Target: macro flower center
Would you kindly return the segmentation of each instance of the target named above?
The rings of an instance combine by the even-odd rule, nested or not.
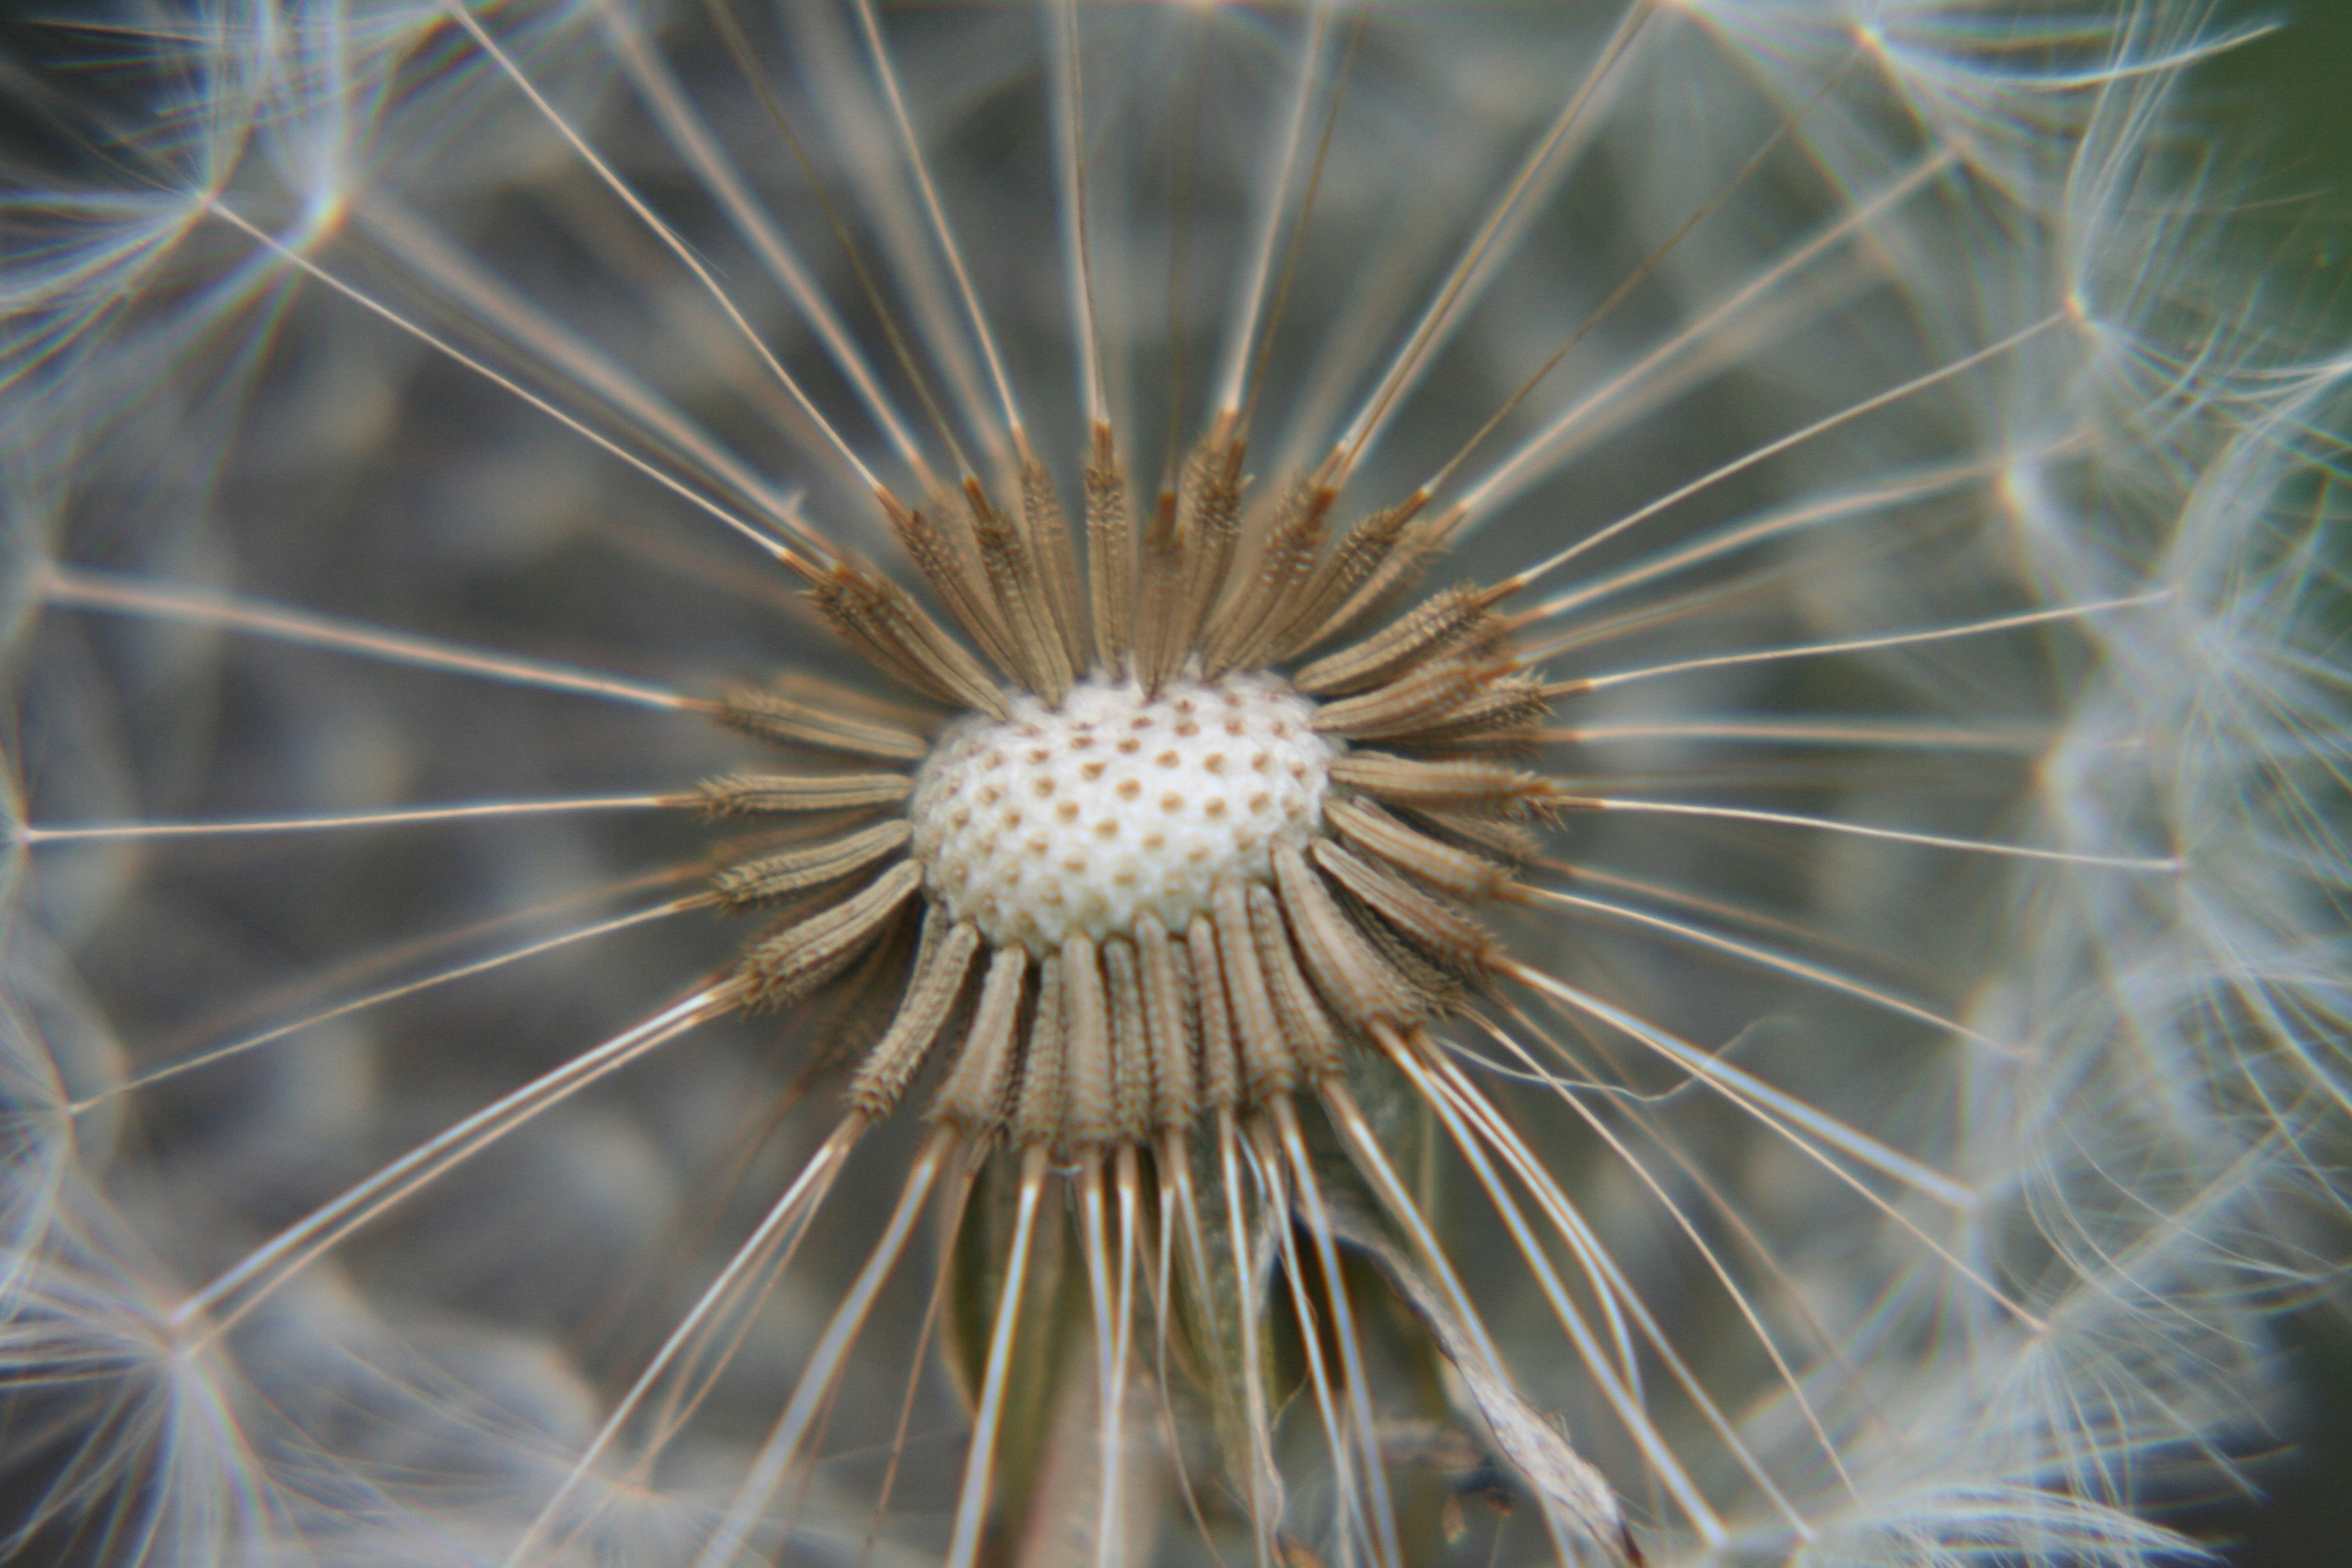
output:
[[[1055,708],[1024,694],[1004,721],[969,716],[944,733],[918,776],[911,806],[912,847],[929,894],[1000,948],[1019,943],[1040,956],[1076,934],[1098,942],[1131,931],[1136,915],[1148,910],[1173,931],[1210,909],[1213,889],[1223,881],[1270,882],[1275,850],[1306,846],[1320,823],[1337,745],[1314,730],[1314,705],[1277,676],[1237,672],[1209,682],[1176,679],[1150,693],[1135,680],[1081,680]]]

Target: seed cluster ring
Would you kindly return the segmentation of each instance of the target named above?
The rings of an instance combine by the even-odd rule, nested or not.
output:
[[[1128,479],[1099,431],[1086,481],[1085,597],[1076,547],[1042,463],[1025,465],[1017,519],[974,480],[923,509],[887,509],[962,641],[877,571],[843,563],[814,580],[814,601],[846,642],[913,693],[969,710],[943,725],[794,679],[724,698],[719,721],[767,742],[841,760],[844,772],[730,774],[703,787],[711,816],[823,816],[823,837],[735,860],[716,879],[729,908],[784,910],[743,952],[737,976],[747,1005],[770,1005],[835,987],[898,998],[850,1073],[849,1100],[870,1119],[891,1111],[944,1037],[950,1041],[930,1114],[967,1133],[1053,1149],[1145,1144],[1219,1111],[1245,1114],[1340,1070],[1351,1045],[1408,1033],[1488,969],[1495,944],[1462,900],[1496,894],[1534,844],[1527,821],[1558,800],[1556,784],[1506,760],[1534,746],[1553,690],[1519,668],[1493,591],[1449,589],[1398,613],[1445,540],[1444,520],[1422,520],[1418,500],[1370,514],[1326,548],[1336,489],[1305,479],[1249,527],[1238,437],[1204,439],[1139,542],[1129,523]]]

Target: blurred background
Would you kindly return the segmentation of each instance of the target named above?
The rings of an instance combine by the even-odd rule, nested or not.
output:
[[[2294,321],[2325,321],[2310,337],[2340,344],[2352,336],[2352,0],[2226,0],[2218,12],[2225,21],[2274,28],[2206,67],[2196,122],[2221,149],[2218,183],[2226,188],[2248,166],[2262,172],[2241,194],[2247,235],[2240,257],[2263,272],[2264,303]],[[2282,1414],[2277,1451],[2244,1468],[2245,1494],[2189,1503],[2177,1521],[2213,1546],[2233,1568],[2346,1568],[2352,1563],[2352,1283],[2338,1279],[2336,1289],[2288,1318],[2283,1332],[2296,1405]],[[2326,1232],[2334,1237],[2333,1267],[2352,1274],[2340,1214]],[[2338,539],[2338,569],[2352,570],[2352,539]]]
[[[2214,8],[2226,26],[2267,26],[2272,30],[2216,58],[2204,69],[2200,115],[2220,150],[2216,175],[2239,176],[2251,167],[2261,174],[2241,197],[2252,247],[2267,239],[2273,247],[2265,301],[2298,320],[2314,311],[2334,323],[2338,342],[2352,326],[2352,0],[2223,0]]]

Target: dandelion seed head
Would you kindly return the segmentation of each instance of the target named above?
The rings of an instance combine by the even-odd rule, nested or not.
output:
[[[2165,142],[2173,79],[2219,41],[2182,5],[1731,0],[1488,7],[236,3],[120,44],[155,80],[69,121],[96,153],[8,195],[12,671],[9,1009],[0,1016],[0,1372],[33,1556],[183,1562],[1535,1563],[2142,1565],[2181,1548],[2144,1513],[2260,1426],[2273,1394],[2261,1310],[2311,1268],[2271,1205],[2342,1105],[2342,680],[2326,431],[2341,426],[2341,360],[2292,364]]]

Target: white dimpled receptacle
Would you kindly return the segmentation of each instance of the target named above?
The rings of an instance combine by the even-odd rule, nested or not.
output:
[[[949,728],[919,772],[910,808],[914,846],[929,893],[1000,947],[1019,943],[1040,954],[1078,933],[1097,940],[1131,931],[1136,916],[1149,910],[1171,931],[1181,932],[1223,880],[1268,880],[1276,847],[1306,845],[1319,825],[1335,745],[1313,730],[1314,705],[1276,677],[1239,673],[1212,682],[1173,681],[1150,698],[1135,682],[1081,681],[1056,709],[1017,696],[1006,721],[971,717]]]

